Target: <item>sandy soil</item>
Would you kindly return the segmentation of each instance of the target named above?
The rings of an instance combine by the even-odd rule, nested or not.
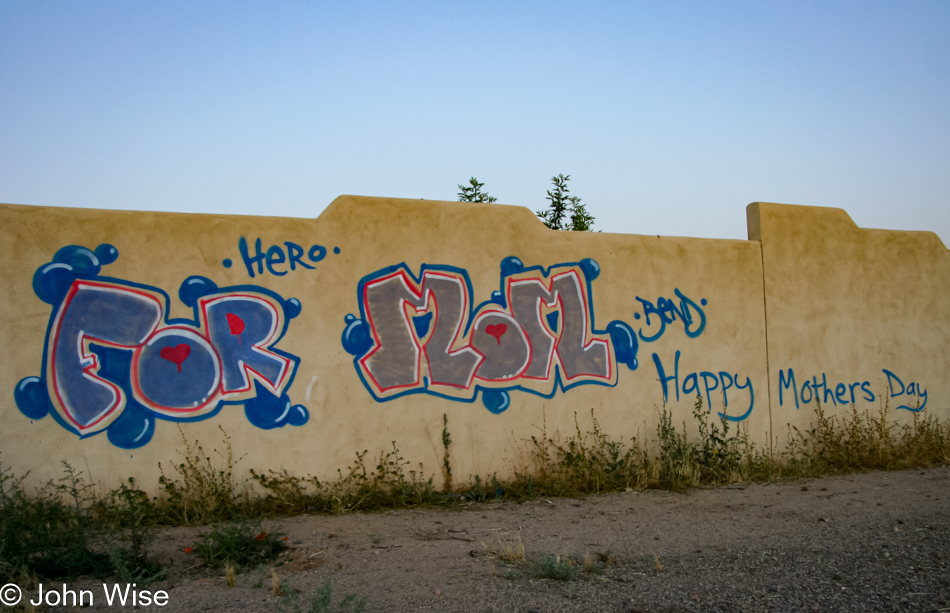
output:
[[[270,530],[282,528],[293,548],[276,567],[283,595],[275,597],[269,568],[238,575],[235,588],[227,587],[223,572],[207,571],[193,553],[184,553],[200,530],[185,528],[162,531],[153,549],[170,570],[170,578],[146,589],[167,591],[169,601],[162,611],[309,611],[312,595],[329,578],[335,603],[349,593],[367,597],[366,611],[724,611],[950,611],[950,466],[920,471],[864,474],[787,483],[738,485],[686,493],[636,492],[572,499],[472,504],[453,510],[413,510],[341,516],[301,516],[267,523]],[[545,555],[582,558],[612,561],[599,573],[584,573],[572,582],[532,577],[531,567]],[[507,564],[498,555],[523,542],[527,563]],[[80,582],[94,591],[94,610],[108,610],[100,582]]]

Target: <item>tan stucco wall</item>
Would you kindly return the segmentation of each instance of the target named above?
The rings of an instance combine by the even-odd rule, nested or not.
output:
[[[159,463],[178,462],[183,438],[220,450],[224,428],[241,468],[274,469],[326,477],[351,464],[357,451],[379,452],[396,441],[404,458],[439,478],[443,413],[448,416],[455,478],[508,472],[517,465],[527,438],[546,432],[574,433],[576,413],[581,429],[589,429],[591,409],[607,434],[651,443],[664,397],[657,362],[669,377],[666,402],[677,424],[689,419],[695,397],[691,381],[716,387],[727,378],[752,386],[729,388],[727,415],[741,418],[753,439],[763,445],[810,412],[779,400],[778,370],[793,368],[800,388],[806,375],[826,373],[828,383],[867,381],[875,395],[886,393],[886,368],[908,382],[921,382],[929,394],[925,411],[947,418],[950,261],[946,250],[934,234],[858,230],[843,211],[768,204],[749,205],[750,241],[550,231],[528,209],[505,206],[342,196],[316,220],[129,212],[0,205],[0,281],[0,345],[7,349],[0,366],[0,389],[7,390],[0,436],[0,460],[19,474],[29,470],[38,481],[55,476],[62,459],[111,488],[130,475],[146,487],[156,483]],[[241,404],[225,404],[218,412],[185,424],[159,417],[147,444],[125,448],[113,444],[106,431],[82,438],[48,416],[31,420],[15,404],[12,392],[25,377],[42,377],[44,345],[53,309],[33,292],[34,273],[68,244],[94,249],[107,242],[120,254],[98,277],[163,290],[169,297],[169,318],[193,319],[193,311],[179,299],[179,286],[193,274],[212,280],[220,289],[253,286],[301,302],[300,315],[288,320],[285,335],[271,347],[300,359],[292,382],[282,390],[293,404],[307,407],[306,423],[265,429],[251,424]],[[617,350],[605,329],[618,319],[640,334],[636,370],[611,361],[607,386],[592,381],[565,389],[522,377],[506,384],[535,390],[510,389],[508,409],[496,414],[485,407],[485,389],[441,387],[440,394],[375,392],[341,340],[347,314],[361,319],[360,280],[371,284],[374,273],[401,264],[418,281],[422,266],[471,282],[470,306],[475,309],[500,289],[500,264],[513,255],[528,269],[512,278],[543,277],[547,269],[583,280],[590,269],[579,265],[587,257],[597,262],[600,274],[581,290],[594,313],[586,334],[600,333],[609,352]],[[290,270],[287,260],[251,277],[238,248],[242,237],[252,251],[257,238],[264,249],[292,242],[307,252],[314,244],[326,248],[324,259]],[[678,316],[659,336],[658,314],[647,315],[643,300],[659,307],[661,298],[690,302],[692,337]],[[473,326],[486,351],[517,339],[513,318],[504,329]],[[714,411],[724,410],[721,388],[708,393]],[[558,322],[548,333],[566,337],[563,301]],[[156,362],[172,369],[162,385],[176,386],[172,359]],[[186,374],[198,358],[197,348],[190,361],[178,359]],[[679,352],[678,396],[672,380]],[[464,350],[465,339],[457,339],[452,351]]]
[[[851,410],[851,392],[854,388],[856,409],[876,411],[883,405],[896,420],[908,420],[914,412],[898,407],[920,408],[945,418],[948,414],[950,386],[950,253],[934,233],[860,229],[842,209],[754,203],[747,208],[750,238],[761,240],[764,265],[772,412],[775,424],[805,425],[814,416],[815,400],[805,401],[814,390],[801,391],[807,381],[825,385],[819,392],[821,407],[833,415]],[[793,370],[798,390],[798,402],[789,381],[789,369]],[[824,389],[847,390],[840,398]],[[870,394],[860,391],[863,384]]]

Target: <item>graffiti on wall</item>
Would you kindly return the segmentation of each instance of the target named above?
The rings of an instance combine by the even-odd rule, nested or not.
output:
[[[658,297],[655,301],[637,296],[640,309],[632,315],[643,324],[637,331],[622,320],[611,321],[603,331],[595,328],[592,283],[600,273],[599,264],[590,259],[543,268],[526,266],[514,256],[502,260],[500,289],[487,301],[473,307],[471,282],[466,270],[448,266],[423,265],[417,277],[403,263],[366,275],[357,286],[361,317],[347,315],[342,340],[367,390],[380,402],[414,393],[424,393],[471,403],[481,391],[482,402],[492,413],[501,413],[510,406],[510,392],[519,390],[550,398],[579,384],[617,385],[619,364],[636,371],[640,344],[657,342],[672,326],[680,325],[687,338],[698,338],[706,328],[705,298],[695,301],[676,288],[673,298]],[[651,354],[665,401],[704,394],[708,411],[713,407],[713,391],[721,395],[724,406],[720,416],[736,422],[748,418],[754,407],[755,395],[751,379],[728,371],[680,373],[680,350],[669,375],[657,353]],[[742,407],[732,416],[728,411],[730,399]]]
[[[739,373],[705,371],[693,372],[681,375],[680,368],[681,351],[677,350],[674,358],[673,369],[667,370],[657,352],[652,355],[662,390],[664,402],[668,402],[674,395],[677,402],[683,397],[690,399],[699,396],[703,396],[708,411],[714,406],[713,392],[722,398],[723,410],[718,412],[719,417],[732,421],[742,421],[748,418],[754,408],[755,398],[754,387],[750,377],[746,376],[744,383]],[[737,397],[743,395],[741,399],[742,412],[735,415],[729,414],[729,403],[731,398],[735,406]],[[744,396],[748,396],[748,405],[745,404]]]
[[[313,270],[316,264],[324,259],[327,254],[327,250],[324,246],[317,244],[310,245],[308,249],[291,241],[284,241],[283,245],[270,245],[266,250],[262,248],[262,241],[259,237],[255,239],[252,252],[245,237],[241,237],[237,246],[246,271],[250,278],[267,273],[279,277],[298,270]],[[232,259],[228,258],[223,260],[224,267],[231,268],[233,264]],[[333,247],[333,254],[340,254],[340,247]]]
[[[105,431],[112,444],[128,449],[144,446],[153,436],[156,418],[178,421],[195,421],[209,418],[227,404],[243,404],[247,419],[257,427],[268,429],[288,424],[299,426],[309,421],[307,408],[292,404],[286,393],[293,380],[300,359],[275,347],[302,308],[297,299],[286,299],[265,288],[254,286],[217,287],[210,279],[192,275],[180,285],[179,299],[194,310],[194,319],[169,319],[169,297],[161,289],[99,275],[103,266],[116,261],[119,252],[106,243],[93,250],[78,246],[66,246],[34,273],[33,288],[39,298],[53,307],[44,344],[42,375],[21,380],[15,388],[15,404],[32,420],[49,414],[65,428],[84,438]]]
[[[473,307],[472,287],[467,271],[449,266],[423,265],[416,277],[405,264],[388,267],[364,277],[358,285],[360,316],[347,315],[342,340],[345,350],[354,356],[354,367],[374,399],[384,401],[414,393],[424,393],[472,403],[481,390],[483,404],[492,413],[501,413],[510,406],[510,391],[519,390],[546,397],[579,385],[592,384],[614,386],[618,379],[618,364],[636,370],[639,343],[635,331],[623,321],[611,321],[604,330],[596,330],[591,285],[601,270],[591,258],[544,268],[540,266],[526,267],[517,257],[509,257],[502,261],[500,290],[493,293],[490,300]]]
[[[719,417],[732,421],[742,421],[748,418],[755,406],[755,391],[750,376],[741,377],[739,373],[720,370],[709,371],[705,370],[681,373],[680,368],[681,351],[677,349],[674,354],[672,368],[665,366],[659,354],[654,352],[652,356],[664,403],[669,402],[673,397],[678,403],[683,397],[691,399],[701,395],[709,412],[714,405],[713,393],[722,400],[722,411],[717,411]],[[638,332],[641,342],[652,343],[658,341],[667,332],[667,327],[676,324],[680,325],[687,338],[694,339],[700,336],[705,329],[707,320],[704,308],[708,301],[702,297],[698,303],[676,288],[674,292],[675,298],[659,297],[656,302],[636,296],[636,300],[641,304],[643,314],[638,312],[633,315],[636,320],[643,320],[645,324]],[[735,414],[729,414],[730,400],[742,408]]]
[[[208,278],[193,275],[182,282],[177,297],[194,312],[192,319],[170,319],[170,297],[159,288],[99,274],[119,257],[116,249],[106,243],[93,250],[74,245],[62,248],[33,277],[33,293],[52,307],[43,350],[41,375],[23,378],[13,391],[19,411],[33,420],[49,416],[82,439],[105,431],[112,444],[130,450],[150,442],[158,420],[195,421],[209,418],[228,405],[242,405],[248,421],[262,429],[304,424],[310,419],[306,407],[293,404],[287,395],[301,360],[277,347],[301,308],[300,302],[254,284],[219,288]],[[595,260],[529,267],[513,256],[501,261],[499,289],[477,306],[468,271],[448,265],[422,265],[416,275],[404,262],[364,276],[357,285],[359,316],[346,315],[342,345],[352,357],[356,373],[373,398],[381,402],[411,394],[427,394],[455,401],[480,402],[493,414],[509,409],[512,392],[519,391],[548,398],[581,385],[616,386],[623,366],[637,371],[639,350],[675,333],[695,340],[707,329],[706,298],[694,299],[676,287],[668,297],[636,297],[629,306],[638,329],[616,319],[600,330],[595,321],[593,285],[601,270]],[[755,390],[751,378],[733,370],[681,368],[681,350],[650,353],[664,403],[703,396],[708,411],[722,399],[721,417],[735,421],[747,420],[755,405]],[[825,373],[803,378],[789,368],[778,371],[779,406],[819,403],[834,406],[875,401],[870,381],[832,381]],[[249,276],[309,269],[328,254],[319,244],[306,249],[291,242],[263,249],[259,238],[251,250],[243,237],[238,246]],[[917,412],[927,407],[928,393],[924,385],[883,368],[883,385],[895,408]]]
[[[860,401],[873,402],[876,398],[871,389],[871,381],[829,382],[826,373],[822,372],[820,378],[816,375],[804,378],[800,385],[792,368],[779,370],[778,385],[780,406],[794,402],[796,409],[814,402],[825,406],[852,405]],[[901,377],[887,369],[882,369],[882,373],[886,379],[887,398],[897,401],[896,409],[918,412],[926,408],[928,393],[921,383],[911,381],[906,383]]]
[[[659,340],[665,333],[668,325],[673,324],[678,321],[683,327],[684,332],[688,338],[696,338],[702,334],[706,325],[706,317],[702,306],[706,306],[707,300],[703,297],[698,304],[676,288],[674,292],[677,300],[660,296],[655,302],[637,296],[636,300],[641,304],[645,326],[639,330],[640,339],[645,342],[653,342]],[[641,320],[641,314],[638,312],[633,315],[636,320]]]

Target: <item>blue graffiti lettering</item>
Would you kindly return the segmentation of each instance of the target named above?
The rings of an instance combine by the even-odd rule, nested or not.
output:
[[[642,327],[639,332],[640,339],[645,342],[653,342],[657,340],[664,334],[667,325],[674,322],[678,319],[683,323],[684,331],[689,338],[695,338],[703,333],[706,323],[706,317],[703,309],[692,300],[684,295],[679,289],[674,289],[675,294],[679,301],[678,306],[676,301],[662,297],[658,298],[655,307],[652,302],[637,296],[636,300],[640,301],[644,314],[646,327],[651,326],[651,315],[654,315],[659,327],[654,334],[645,334]],[[708,303],[704,297],[700,302],[704,306]],[[635,312],[634,319],[640,319],[640,314]]]
[[[797,409],[814,401],[826,405],[835,406],[853,404],[859,401],[874,402],[875,397],[870,388],[870,381],[857,381],[850,383],[840,382],[829,385],[826,373],[822,373],[820,378],[816,375],[806,379],[799,388],[793,368],[779,369],[779,406],[784,406],[787,394],[790,390]],[[856,390],[860,390],[863,394],[858,394]]]
[[[733,421],[743,421],[750,415],[754,407],[754,389],[750,378],[746,376],[744,385],[739,383],[739,375],[721,371],[714,373],[710,371],[702,371],[690,373],[683,378],[680,386],[680,363],[681,352],[677,350],[674,357],[674,363],[673,374],[668,374],[658,354],[653,352],[652,356],[662,390],[664,403],[669,402],[671,383],[675,394],[676,402],[680,400],[680,390],[687,397],[704,396],[707,409],[712,410],[712,392],[719,390],[723,399],[723,411],[718,413],[720,417]],[[749,402],[747,409],[740,415],[734,416],[728,414],[729,399],[728,389],[743,390],[748,390]]]
[[[52,263],[40,267],[34,277],[34,289],[39,297],[53,306],[44,349],[42,377],[27,377],[18,384],[14,395],[18,409],[33,420],[51,414],[58,423],[84,438],[107,430],[109,441],[122,448],[135,448],[146,444],[153,435],[155,418],[185,421],[209,418],[225,404],[244,404],[249,419],[256,425],[267,428],[307,422],[307,408],[291,404],[286,394],[300,359],[275,348],[286,331],[288,322],[302,310],[297,299],[285,299],[264,288],[249,286],[220,288],[204,277],[190,277],[182,283],[178,295],[185,305],[194,308],[195,320],[168,320],[168,296],[158,288],[98,276],[102,263],[109,264],[119,255],[113,246],[102,245],[94,252],[75,245],[59,250]]]
[[[791,389],[793,391],[796,408],[800,408],[798,390],[793,369],[789,368],[787,371],[788,375],[787,377],[783,369],[779,369],[779,384],[778,388],[779,394],[779,403],[782,407],[784,400],[784,395],[783,390]]]
[[[305,251],[303,247],[291,241],[285,241],[282,247],[278,245],[269,246],[266,251],[262,249],[262,242],[260,238],[255,238],[253,255],[251,254],[246,238],[240,237],[238,244],[239,252],[248,274],[252,278],[259,274],[264,274],[265,268],[271,275],[282,276],[299,268],[304,269],[314,269],[313,264],[317,263],[324,259],[327,253],[327,249],[321,245],[315,244]],[[233,262],[229,259],[225,259],[223,263],[225,267],[230,267]],[[334,247],[334,254],[340,254],[340,248]],[[305,252],[309,263],[302,259]]]
[[[680,401],[679,380],[679,361],[681,353],[678,349],[675,353],[674,368],[674,375],[666,375],[661,361],[657,353],[653,353],[652,357],[657,370],[659,380],[663,389],[664,404],[669,401],[668,384],[671,380],[676,394],[676,401]]]
[[[883,369],[883,373],[887,376],[890,397],[895,398],[905,395],[916,398],[912,406],[903,404],[896,407],[898,409],[908,410],[914,412],[922,411],[926,407],[927,399],[927,390],[919,383],[912,382],[905,385],[901,379],[895,374],[887,369]],[[901,389],[895,389],[895,384]]]

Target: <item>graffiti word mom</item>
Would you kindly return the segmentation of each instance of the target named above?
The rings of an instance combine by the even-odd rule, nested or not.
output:
[[[623,322],[612,322],[606,333],[594,331],[589,282],[599,269],[593,261],[554,266],[548,272],[536,267],[525,269],[515,257],[503,263],[502,290],[474,310],[471,306],[471,285],[466,271],[449,267],[424,267],[417,280],[403,264],[366,276],[359,287],[362,322],[350,316],[344,338],[346,349],[357,356],[355,363],[364,382],[375,398],[381,401],[407,393],[423,391],[461,400],[473,400],[479,388],[491,390],[518,388],[543,395],[554,394],[558,382],[565,388],[582,383],[615,384],[617,375],[617,354],[610,338],[621,325],[631,347],[621,349],[621,361],[635,369],[636,336]]]

